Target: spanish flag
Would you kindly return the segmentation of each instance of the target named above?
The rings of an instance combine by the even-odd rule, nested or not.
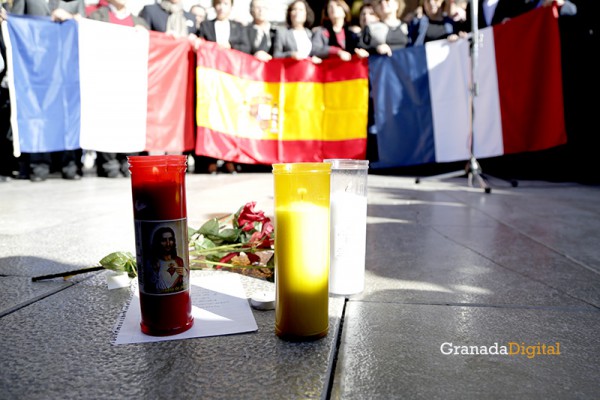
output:
[[[219,48],[215,43],[204,43],[197,52],[197,129],[196,154],[214,157],[229,161],[252,164],[268,164],[286,162],[318,162],[328,158],[343,158],[364,159],[366,155],[366,143],[368,96],[368,60],[354,59],[348,62],[338,60],[325,60],[320,64],[315,64],[308,60],[274,59],[265,63],[252,56],[233,50]]]

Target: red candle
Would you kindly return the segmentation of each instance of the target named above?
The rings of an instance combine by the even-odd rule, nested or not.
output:
[[[140,306],[141,310],[141,329],[145,334],[160,336],[176,334],[188,330],[193,325],[192,308],[189,279],[189,257],[185,187],[186,156],[181,155],[168,155],[164,156],[128,156],[131,175],[133,210],[134,215]]]

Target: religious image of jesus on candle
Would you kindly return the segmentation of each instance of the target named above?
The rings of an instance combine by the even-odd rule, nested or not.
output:
[[[177,253],[177,241],[175,233],[173,229],[169,227],[160,227],[154,233],[152,237],[152,256],[146,270],[147,278],[144,286],[147,292],[149,288],[155,289],[151,292],[160,293],[171,293],[178,292],[185,289],[184,285],[185,279],[189,272],[185,265],[184,261]]]

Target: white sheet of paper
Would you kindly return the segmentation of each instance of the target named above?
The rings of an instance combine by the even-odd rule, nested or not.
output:
[[[108,289],[110,290],[122,288],[131,286],[132,278],[129,277],[127,273],[123,272],[124,273],[119,273],[112,271],[108,271],[106,275],[107,285]]]
[[[221,273],[208,275],[192,276],[190,280],[192,301],[192,314],[194,318],[194,325],[187,331],[173,336],[150,336],[141,332],[140,325],[141,317],[138,293],[136,289],[122,320],[120,320],[115,329],[116,337],[113,342],[114,345],[175,340],[232,334],[257,331],[258,327],[241,282],[240,276],[234,273]]]

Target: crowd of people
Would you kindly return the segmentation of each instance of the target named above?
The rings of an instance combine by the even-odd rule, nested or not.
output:
[[[38,16],[49,16],[56,21],[84,18],[162,32],[175,37],[187,37],[196,48],[204,41],[216,42],[219,46],[248,53],[265,62],[273,58],[309,59],[316,64],[333,56],[347,61],[354,57],[367,57],[372,54],[391,55],[393,50],[441,39],[456,40],[460,37],[466,37],[471,29],[470,4],[467,0],[418,0],[416,8],[407,9],[403,0],[366,0],[362,1],[326,0],[320,16],[316,15],[307,0],[292,0],[287,7],[284,24],[274,24],[266,18],[270,0],[251,0],[250,7],[251,23],[245,25],[230,18],[235,0],[212,0],[211,12],[215,17],[208,20],[209,10],[197,3],[185,11],[181,0],[165,0],[145,6],[135,15],[127,8],[127,0],[99,0],[98,4],[86,7],[84,0],[13,0],[0,10],[0,20],[10,18],[10,14]],[[5,78],[5,44],[1,41],[0,72],[0,180],[5,181],[13,177],[34,181],[44,181],[54,169],[58,169],[64,179],[76,180],[82,178],[83,150],[53,153],[28,153],[15,160],[11,155],[10,106]],[[479,0],[479,28],[502,22],[535,8],[557,3],[563,13],[571,14],[576,12],[576,7],[567,0]],[[96,152],[95,167],[98,176],[113,178],[128,175],[126,154],[104,153]],[[238,173],[243,167],[228,161],[192,155],[195,172],[215,174],[219,172]]]

